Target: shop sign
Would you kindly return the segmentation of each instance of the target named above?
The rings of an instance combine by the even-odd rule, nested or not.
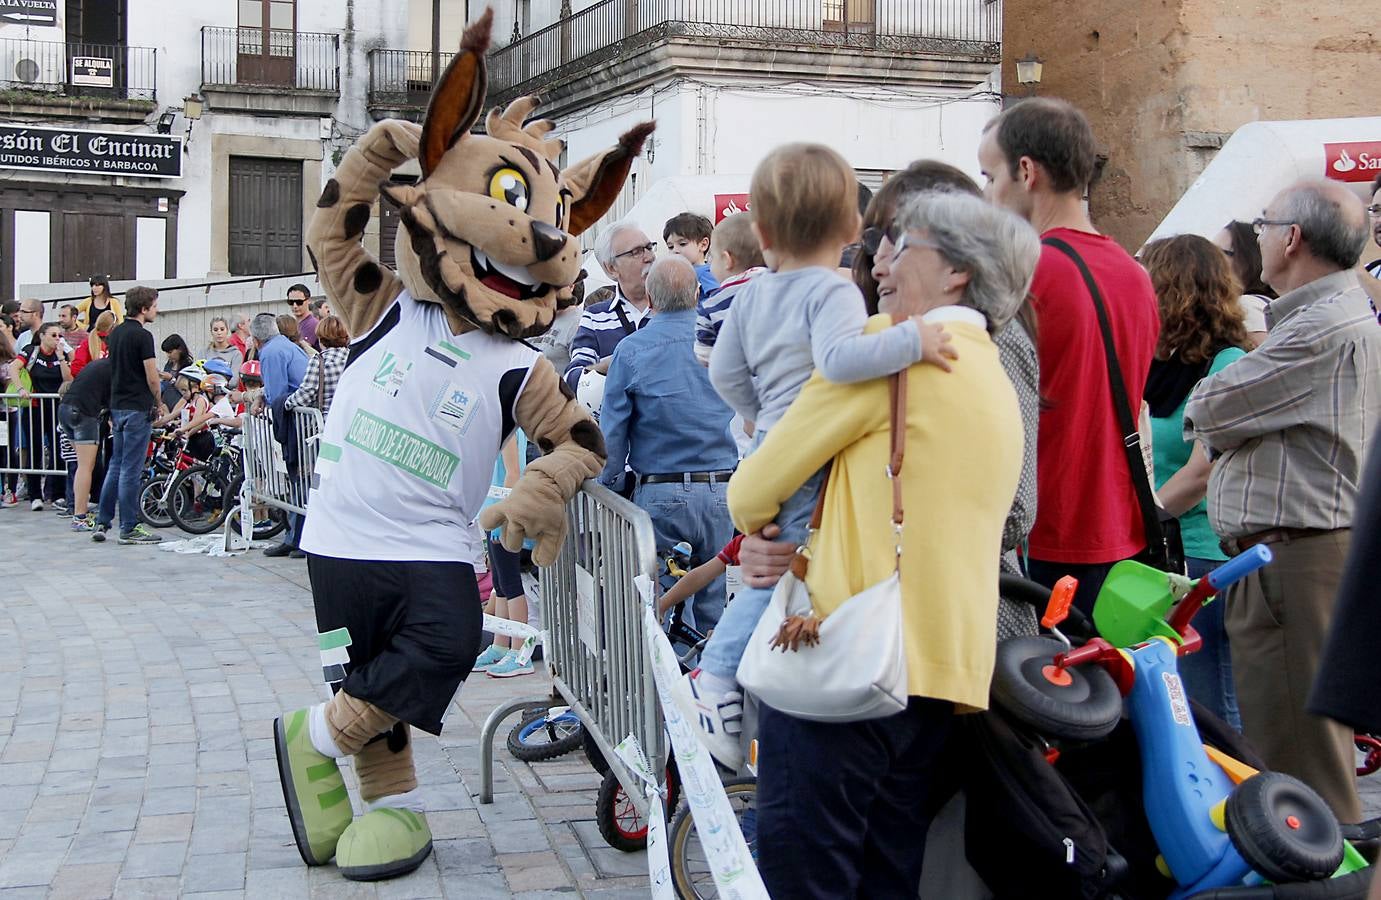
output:
[[[714,194],[715,208],[714,222],[717,224],[728,216],[741,212],[746,212],[750,210],[749,193],[734,193],[730,194]]]
[[[12,169],[136,177],[177,178],[182,176],[182,137],[142,133],[108,132],[9,125],[0,125],[0,169]]]
[[[1345,182],[1370,182],[1381,174],[1381,140],[1332,143],[1325,143],[1325,174],[1328,178]]]
[[[93,57],[72,57],[72,84],[85,86],[104,87],[108,88],[113,86],[113,59]]]
[[[18,25],[32,27],[54,27],[58,25],[58,0],[0,0],[0,25]]]

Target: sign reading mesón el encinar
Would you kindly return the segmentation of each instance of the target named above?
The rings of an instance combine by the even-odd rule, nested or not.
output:
[[[107,132],[12,125],[0,125],[0,168],[141,177],[176,178],[182,175],[182,137],[141,133]]]

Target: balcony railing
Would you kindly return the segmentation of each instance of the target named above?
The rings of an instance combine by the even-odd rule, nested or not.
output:
[[[155,48],[72,42],[47,42],[13,38],[0,39],[0,89],[49,93],[62,96],[103,97],[152,101],[156,99],[156,68],[157,52]]]
[[[529,83],[554,82],[647,45],[671,38],[690,38],[708,43],[745,42],[771,46],[873,51],[884,54],[934,53],[994,62],[1000,60],[1001,0],[605,0],[491,53],[488,66],[490,90],[496,94],[528,89]]]
[[[450,61],[450,53],[437,54],[427,51],[376,49],[368,53],[369,78],[368,93],[368,105],[372,108],[400,109],[425,107],[438,75]]]
[[[227,27],[205,26],[202,30],[202,84],[209,88],[238,86],[265,87],[293,90],[339,93],[339,35],[252,27]]]

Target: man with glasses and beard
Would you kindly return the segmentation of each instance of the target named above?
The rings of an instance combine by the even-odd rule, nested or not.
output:
[[[615,296],[609,300],[593,304],[584,311],[571,347],[571,359],[563,376],[572,389],[576,389],[583,374],[589,370],[605,375],[615,348],[623,338],[642,327],[650,313],[646,282],[647,275],[655,258],[655,245],[639,227],[629,222],[620,222],[612,225],[600,235],[595,248],[596,256],[607,273],[616,283]]]

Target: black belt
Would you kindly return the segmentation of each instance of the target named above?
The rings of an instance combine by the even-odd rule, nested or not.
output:
[[[733,474],[732,470],[683,473],[652,474],[640,476],[639,484],[688,483],[712,483],[727,482]]]

